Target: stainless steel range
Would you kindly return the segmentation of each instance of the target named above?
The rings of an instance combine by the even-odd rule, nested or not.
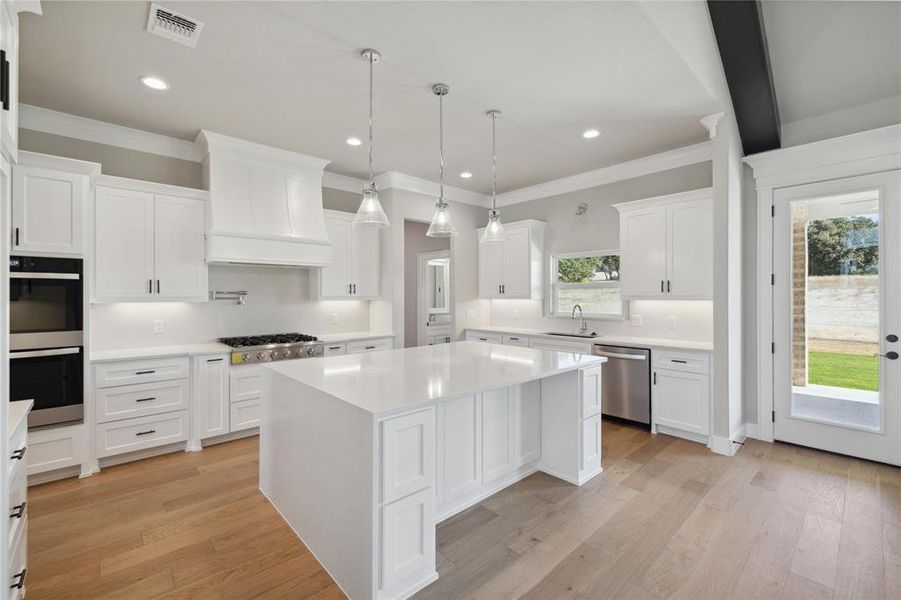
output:
[[[284,333],[253,336],[219,338],[219,342],[232,348],[230,363],[234,365],[249,364],[316,357],[324,356],[324,343],[319,341],[315,336],[297,333]]]

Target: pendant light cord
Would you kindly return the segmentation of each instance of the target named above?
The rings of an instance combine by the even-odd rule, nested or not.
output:
[[[373,74],[374,54],[370,52],[369,59],[369,143],[369,182],[371,188],[373,185],[373,115]]]
[[[496,186],[497,180],[496,157],[496,113],[491,113],[492,125],[492,173],[493,177],[492,190],[492,210],[496,212]]]
[[[440,166],[439,189],[439,204],[444,204],[443,185],[444,187],[444,168],[443,145],[443,101],[444,93],[439,96],[439,148]]]

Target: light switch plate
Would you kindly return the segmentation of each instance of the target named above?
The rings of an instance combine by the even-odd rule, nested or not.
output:
[[[166,324],[165,320],[155,320],[152,322],[153,334],[164,334],[166,330]]]
[[[339,317],[338,313],[332,313],[331,316],[331,324],[334,325],[338,325],[339,323]]]

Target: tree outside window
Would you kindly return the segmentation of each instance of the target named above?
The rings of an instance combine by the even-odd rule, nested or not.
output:
[[[625,314],[624,305],[620,295],[620,257],[618,251],[597,251],[553,255],[551,259],[551,313],[557,315],[570,315],[574,305],[579,304],[586,318],[614,319],[623,319]]]

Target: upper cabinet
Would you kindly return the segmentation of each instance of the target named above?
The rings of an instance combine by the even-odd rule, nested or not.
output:
[[[100,174],[100,165],[86,162],[22,151],[19,155],[19,163],[13,167],[13,188],[11,218],[11,252],[15,254],[51,256],[71,256],[82,257],[84,253],[84,205],[90,189],[91,180]]]
[[[332,245],[332,266],[310,270],[312,294],[319,299],[373,299],[379,297],[380,261],[379,228],[353,227],[352,222],[355,214],[338,211],[324,210],[325,224],[329,240]]]
[[[624,299],[713,299],[713,193],[711,188],[613,205],[620,211],[621,283],[621,294]]]
[[[204,255],[206,192],[103,176],[95,192],[95,269],[93,302],[125,301],[204,301],[208,299],[207,267]]]
[[[479,256],[479,298],[514,299],[541,299],[543,295],[542,275],[543,271],[543,242],[545,223],[533,220],[528,220],[504,224],[505,241],[498,243],[480,243],[478,248]],[[478,232],[480,238],[482,232],[481,228]]]

